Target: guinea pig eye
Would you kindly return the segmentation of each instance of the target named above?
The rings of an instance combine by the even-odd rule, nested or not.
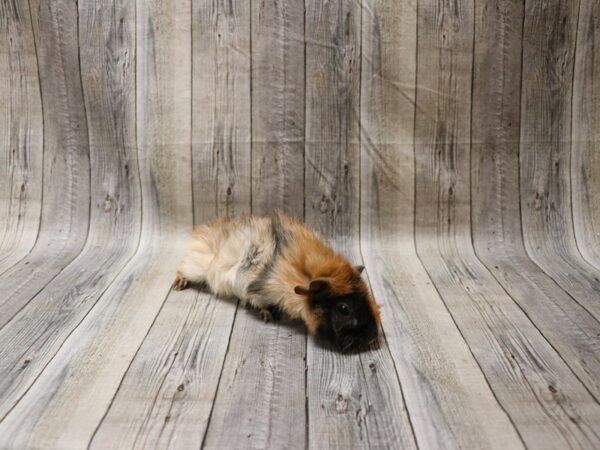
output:
[[[346,304],[342,303],[340,303],[337,307],[338,312],[339,312],[343,315],[348,315],[350,314],[350,310],[348,306]]]

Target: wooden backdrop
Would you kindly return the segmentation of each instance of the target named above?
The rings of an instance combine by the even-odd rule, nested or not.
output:
[[[45,447],[206,447],[215,448],[303,447],[444,448],[598,447],[600,443],[600,2],[593,0],[2,0],[0,4],[0,445],[4,448]],[[385,337],[378,351],[343,356],[308,337],[299,324],[262,325],[254,313],[195,290],[173,293],[169,287],[191,227],[217,216],[268,212],[280,208],[307,221],[358,264],[365,263],[370,285],[382,309]]]

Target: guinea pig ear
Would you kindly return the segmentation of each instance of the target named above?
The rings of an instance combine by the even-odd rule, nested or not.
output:
[[[358,266],[354,266],[354,269],[358,271],[359,275],[360,273],[361,275],[364,270],[366,268],[362,265],[356,265]]]
[[[329,287],[329,281],[324,278],[319,278],[311,281],[308,287],[298,285],[294,287],[294,292],[299,295],[308,295],[317,293]]]

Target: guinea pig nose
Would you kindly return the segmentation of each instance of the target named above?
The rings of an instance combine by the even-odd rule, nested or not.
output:
[[[358,320],[355,318],[352,319],[350,324],[352,328],[354,328],[358,326]]]

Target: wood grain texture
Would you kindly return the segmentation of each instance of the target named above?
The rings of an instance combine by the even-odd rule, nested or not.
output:
[[[413,238],[414,201],[414,136],[417,18],[416,4],[408,4],[399,9],[394,2],[363,2],[362,84],[361,95],[361,242],[365,261],[375,297],[382,306],[382,320],[386,338],[402,385],[407,408],[418,445],[422,448],[517,448],[523,446],[509,419],[498,404],[485,379],[416,255]]]
[[[176,266],[185,244],[184,233],[191,226],[190,149],[190,110],[175,106],[180,103],[190,105],[190,47],[174,47],[174,42],[189,39],[191,33],[189,7],[179,2],[169,4],[138,2],[136,6],[137,16],[137,99],[138,146],[144,157],[139,159],[143,205],[143,224],[139,251],[67,340],[30,389],[0,424],[1,446],[22,448],[41,447],[86,447],[109,407],[127,369],[155,319],[168,293],[173,274],[164,268]],[[162,95],[148,95],[148,88]],[[173,152],[179,153],[179,158],[172,158]],[[188,61],[187,67],[180,61]]]
[[[258,1],[251,3],[252,45],[251,77],[252,93],[252,212],[265,215],[277,208],[303,219],[304,189],[304,139],[305,135],[304,118],[305,111],[304,104],[305,93],[304,72],[304,3],[294,0]]]
[[[193,65],[192,146],[194,210],[195,223],[200,224],[218,216],[232,217],[249,211],[251,186],[250,173],[251,150],[250,53],[250,2],[194,0],[192,4],[194,21],[193,32]]]
[[[32,251],[23,259],[2,274],[0,281],[0,290],[3,294],[0,303],[3,313],[0,317],[0,327],[11,318],[39,291],[79,254],[86,240],[89,223],[90,197],[90,168],[87,125],[79,67],[77,26],[78,20],[76,5],[68,1],[47,2],[31,1],[30,6],[35,43],[37,52],[43,110],[44,134],[43,200],[39,235]]]
[[[1,354],[0,416],[4,416],[30,386],[73,330],[81,321],[135,252],[139,241],[141,208],[137,161],[135,128],[135,67],[131,65],[135,54],[135,23],[133,3],[126,1],[110,9],[97,8],[95,2],[86,0],[78,2],[81,25],[79,29],[82,46],[81,61],[91,69],[84,73],[82,80],[90,126],[89,130],[91,163],[94,170],[91,175],[91,211],[89,235],[82,253],[46,286],[8,323],[0,330]]]
[[[119,448],[146,448],[150,446],[164,448],[199,448],[202,443],[217,387],[228,340],[236,307],[235,303],[224,304],[223,300],[190,289],[185,292],[169,295],[155,322],[128,370],[108,413],[94,437],[91,448],[114,448],[116,442]]]
[[[305,448],[305,370],[304,366],[305,348],[305,331],[303,326],[285,319],[281,322],[273,324],[264,324],[258,316],[257,311],[240,308],[236,316],[226,359],[204,444],[206,448]]]
[[[599,436],[594,427],[600,417],[600,406],[560,357],[476,257],[471,244],[470,213],[469,144],[462,144],[470,140],[470,101],[472,53],[473,38],[474,4],[463,3],[440,10],[419,7],[418,44],[419,57],[417,71],[418,84],[417,101],[422,110],[416,112],[416,233],[417,251],[426,268],[500,404],[511,418],[525,444],[529,446],[570,446],[592,448],[598,445]]]
[[[336,247],[356,264],[361,264],[359,244],[359,210],[358,206],[360,137],[359,133],[360,93],[361,9],[358,3],[309,1],[306,10],[306,73],[307,79],[306,108],[306,221],[325,237],[334,242]],[[367,354],[341,354],[310,336],[307,347],[308,448],[352,448],[383,447],[414,448],[415,442],[393,362],[386,343]]]
[[[259,320],[257,311],[240,308],[235,319],[228,350],[204,443],[205,448],[304,448],[306,443],[305,390],[305,331],[303,326],[286,320],[277,324],[266,325]],[[266,214],[281,209],[302,217],[303,210],[304,72],[297,69],[304,66],[303,19],[302,3],[289,1],[279,2],[251,2],[250,15],[238,18],[238,23],[245,18],[250,25],[252,47],[247,50],[251,54],[251,116],[246,119],[252,122],[252,201],[251,210],[257,214]],[[240,167],[238,171],[249,177],[251,173],[250,167]],[[240,97],[236,101],[244,102],[247,97]],[[239,109],[250,112],[243,104]],[[239,205],[237,209],[245,209],[247,205]],[[238,146],[239,151],[245,151],[246,147]]]
[[[0,0],[0,448],[586,448],[600,448],[600,196],[599,55],[600,6],[593,0],[303,0],[109,0]],[[300,322],[261,323],[256,312],[198,290],[171,291],[170,285],[194,224],[251,212],[263,215],[277,209],[302,218],[356,264],[366,263],[364,275],[382,309],[383,336],[379,346],[357,354],[343,354],[307,334]]]
[[[28,254],[35,242],[39,227],[42,196],[43,125],[37,60],[30,13],[28,4],[24,2],[11,2],[4,5],[0,11],[0,92],[4,93],[0,111],[0,231],[0,274]]]
[[[520,2],[505,1],[498,8],[484,2],[476,8],[472,143],[471,166],[472,170],[473,238],[477,255],[507,292],[517,303],[595,397],[600,398],[600,386],[596,375],[600,372],[599,345],[600,324],[530,260],[525,250],[522,237],[519,197],[520,64],[523,12]],[[495,111],[495,115],[486,112]]]
[[[571,175],[573,219],[578,248],[585,259],[596,267],[600,267],[600,80],[598,75],[600,71],[600,4],[592,0],[581,0],[578,18],[577,39],[575,46],[572,110],[571,149]]]
[[[574,58],[579,2],[553,0],[542,5],[534,1],[526,2],[523,50],[523,77],[521,109],[520,156],[521,171],[521,202],[524,238],[526,247],[533,260],[597,319],[600,320],[600,304],[597,300],[600,290],[600,272],[583,259],[577,247],[574,235],[571,196],[571,132]]]

